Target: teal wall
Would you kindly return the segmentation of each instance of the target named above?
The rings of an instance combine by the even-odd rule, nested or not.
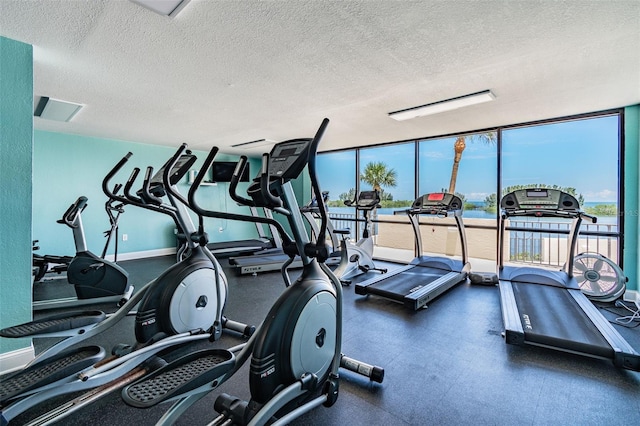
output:
[[[40,254],[72,255],[75,251],[71,228],[56,222],[70,205],[81,195],[88,197],[88,206],[83,213],[83,221],[88,248],[99,256],[106,241],[102,233],[110,227],[104,204],[107,200],[101,188],[103,178],[127,152],[133,152],[132,156],[121,172],[113,178],[112,183],[124,183],[135,166],[145,170],[149,165],[158,170],[178,148],[143,144],[118,140],[104,139],[41,131],[35,131],[34,140],[33,221],[33,237],[39,240]],[[174,225],[170,217],[132,206],[127,206],[119,221],[119,255],[175,247]],[[257,233],[254,226],[239,222],[207,219],[206,226],[211,241],[222,241],[255,237]],[[248,208],[237,206],[228,196],[228,184],[219,184],[215,186],[203,186],[200,190],[198,199],[203,207],[225,211],[248,213]],[[207,153],[202,151],[193,151],[199,159],[195,166],[198,170]],[[215,160],[222,161],[237,160],[237,156],[219,154]],[[186,195],[189,188],[186,177],[178,186],[180,191]],[[258,166],[257,160],[252,160],[251,173],[257,173]],[[108,254],[112,254],[114,246],[112,242]],[[122,241],[122,234],[127,234],[127,241]],[[240,184],[240,189],[245,189],[247,184]],[[138,178],[141,185],[142,173]]]
[[[31,320],[31,235],[32,161],[33,63],[32,46],[5,38],[0,37],[0,328]],[[31,342],[26,339],[14,340],[8,339],[0,339],[0,353],[28,347]]]
[[[624,115],[624,124],[625,154],[624,165],[625,169],[624,186],[624,194],[625,204],[623,213],[625,224],[623,269],[629,280],[626,288],[636,291],[640,290],[638,268],[640,261],[640,239],[638,238],[640,205],[639,170],[640,166],[640,105],[636,105],[625,108]]]

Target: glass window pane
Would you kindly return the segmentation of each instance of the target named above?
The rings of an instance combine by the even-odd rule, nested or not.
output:
[[[464,202],[463,219],[466,229],[468,251],[473,270],[490,271],[495,270],[496,249],[497,241],[496,237],[497,213],[495,198],[497,183],[497,154],[496,131],[462,136],[419,141],[419,194],[442,191],[456,193]],[[446,246],[434,247],[435,253],[446,254]],[[429,236],[423,231],[423,243],[427,246]],[[433,220],[428,222],[438,223]]]
[[[355,228],[353,220],[354,216],[354,209],[344,206],[344,200],[353,199],[356,188],[356,150],[329,153],[320,153],[317,158],[316,162],[321,189],[328,192],[329,200],[327,204],[331,217],[332,224],[335,229],[344,229],[349,228],[354,230],[355,237]]]
[[[502,195],[519,188],[528,186],[554,187],[574,195],[580,203],[584,211],[597,217],[597,224],[582,222],[581,233],[590,233],[580,237],[575,255],[584,252],[597,252],[617,262],[618,258],[618,237],[605,236],[598,233],[619,233],[618,226],[619,139],[619,115],[613,115],[587,119],[562,122],[505,130],[502,135]],[[505,260],[538,264],[554,268],[566,262],[566,235],[511,232],[509,238],[510,251],[505,253]],[[569,224],[559,220],[546,219],[545,226],[568,229]],[[540,221],[542,219],[520,218],[520,222]]]
[[[415,142],[361,149],[359,155],[359,183],[361,191],[375,188],[381,190],[381,207],[374,212],[373,219],[381,222],[374,223],[371,230],[376,244],[374,255],[380,257],[407,261],[413,258],[414,239],[412,230],[405,216],[394,216],[394,211],[405,209],[411,205],[415,198]],[[362,236],[362,227],[358,226],[358,233]],[[387,222],[391,221],[402,222],[397,225]]]

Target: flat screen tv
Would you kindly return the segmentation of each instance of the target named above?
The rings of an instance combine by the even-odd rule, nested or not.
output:
[[[211,181],[220,183],[225,182],[230,182],[237,163],[235,162],[213,161],[211,168]],[[247,163],[242,174],[240,178],[240,182],[249,182],[249,163]]]

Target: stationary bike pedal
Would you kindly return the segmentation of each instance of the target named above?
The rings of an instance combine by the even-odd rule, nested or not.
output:
[[[6,376],[2,377],[0,381],[0,405],[5,405],[5,402],[22,394],[76,374],[85,369],[93,365],[104,358],[106,352],[102,347],[96,346],[88,346],[69,350],[60,353],[52,357]]]
[[[205,387],[210,390],[216,387],[222,377],[231,371],[235,363],[235,356],[230,351],[221,349],[209,349],[191,353],[174,361],[133,383],[125,387],[122,392],[122,398],[124,402],[133,407],[144,408],[150,407],[162,402]]]
[[[14,326],[6,328],[0,330],[0,336],[7,338],[19,338],[45,334],[58,333],[73,330],[95,324],[101,322],[106,318],[106,314],[101,311],[77,311],[51,315],[44,318]]]

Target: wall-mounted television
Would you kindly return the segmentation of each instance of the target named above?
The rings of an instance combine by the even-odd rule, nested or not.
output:
[[[213,161],[211,168],[211,182],[230,182],[237,164],[236,162]],[[240,182],[249,182],[249,171],[250,167],[249,163],[247,163],[242,174],[240,178]]]

